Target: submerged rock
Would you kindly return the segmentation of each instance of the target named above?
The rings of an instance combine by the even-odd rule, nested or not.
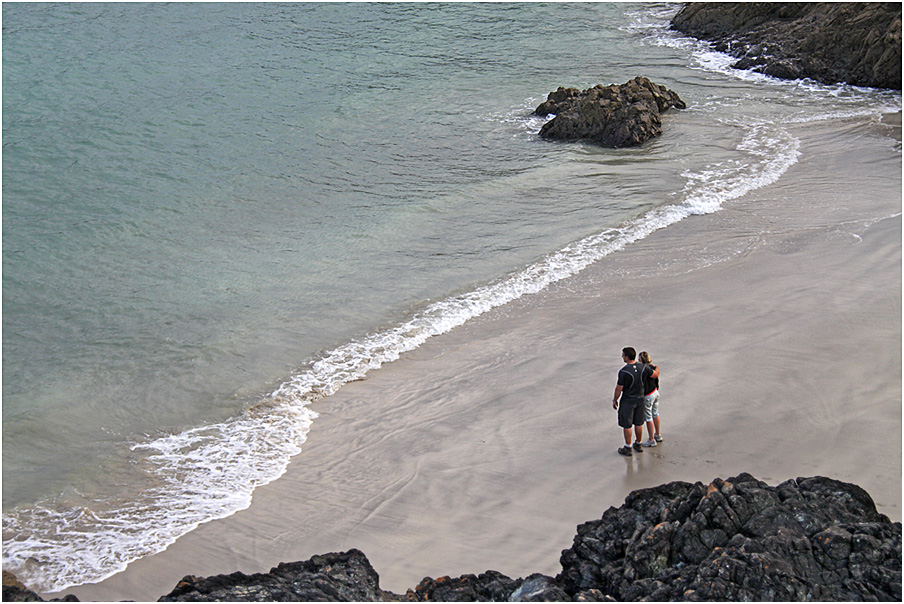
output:
[[[559,140],[588,140],[606,147],[615,148],[638,145],[662,132],[660,114],[671,107],[685,108],[685,104],[676,93],[643,77],[637,77],[622,85],[598,86],[582,91],[575,88],[560,88],[549,94],[547,100],[535,109],[534,113],[539,116],[556,115],[539,130],[542,137]]]
[[[241,573],[204,578],[186,576],[162,601],[627,601],[902,601],[902,525],[877,512],[871,497],[858,486],[822,477],[798,478],[772,487],[746,473],[726,480],[716,479],[709,484],[677,482],[631,492],[622,506],[609,508],[600,519],[579,525],[572,547],[561,553],[562,572],[555,577],[537,574],[514,580],[496,571],[433,579],[428,576],[402,596],[379,588],[379,577],[364,554],[358,550],[315,556],[304,562],[281,564],[267,573],[248,575]],[[3,600],[26,596],[39,600],[36,595],[13,585],[3,585]]]
[[[714,42],[716,49],[740,59],[733,66],[740,69],[749,69],[784,79],[810,78],[828,84],[843,82],[859,86],[901,89],[902,5],[898,3],[759,3],[690,3],[679,11],[670,24],[673,29],[697,38]]]

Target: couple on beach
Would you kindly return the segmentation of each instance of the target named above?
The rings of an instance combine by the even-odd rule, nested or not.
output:
[[[622,359],[626,364],[619,372],[613,399],[613,407],[618,413],[618,425],[623,429],[625,446],[618,449],[618,453],[625,456],[632,456],[632,429],[636,438],[633,444],[633,451],[642,452],[644,447],[654,447],[661,441],[658,405],[659,401],[659,368],[653,364],[649,355],[646,351],[640,353],[639,363],[634,347],[627,347],[622,350]],[[649,433],[649,440],[642,442],[644,423]]]

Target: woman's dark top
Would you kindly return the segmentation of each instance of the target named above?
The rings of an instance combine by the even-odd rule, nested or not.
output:
[[[644,390],[644,394],[648,395],[659,389],[659,377],[655,378],[649,377],[644,372],[643,382]],[[649,367],[653,370],[657,369],[655,365],[650,364]]]

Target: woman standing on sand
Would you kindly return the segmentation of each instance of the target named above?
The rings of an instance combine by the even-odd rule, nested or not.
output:
[[[641,446],[648,447],[655,447],[662,439],[660,432],[659,403],[659,378],[648,377],[644,379],[645,408],[645,420],[649,435],[649,439],[643,442]],[[658,367],[652,364],[651,358],[648,352],[644,351],[639,354],[639,359],[643,364],[648,365],[654,370]]]

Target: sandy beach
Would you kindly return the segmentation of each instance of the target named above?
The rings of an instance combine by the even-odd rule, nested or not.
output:
[[[182,576],[265,571],[277,564],[331,551],[361,548],[380,575],[382,588],[401,593],[427,576],[457,575],[494,569],[512,577],[559,572],[559,551],[570,546],[577,525],[621,504],[631,490],[676,480],[705,482],[747,472],[773,485],[800,476],[824,475],[863,486],[890,519],[901,521],[901,161],[899,116],[888,125],[862,118],[800,126],[801,159],[777,182],[746,195],[713,215],[693,217],[660,231],[539,294],[496,309],[439,338],[314,405],[319,416],[302,451],[282,478],[256,491],[251,507],[226,519],[202,525],[159,554],[133,562],[126,571],[97,584],[65,590],[87,600],[155,600],[170,591]],[[622,438],[610,403],[623,345],[648,351],[661,369],[663,444],[628,459],[615,454]]]

